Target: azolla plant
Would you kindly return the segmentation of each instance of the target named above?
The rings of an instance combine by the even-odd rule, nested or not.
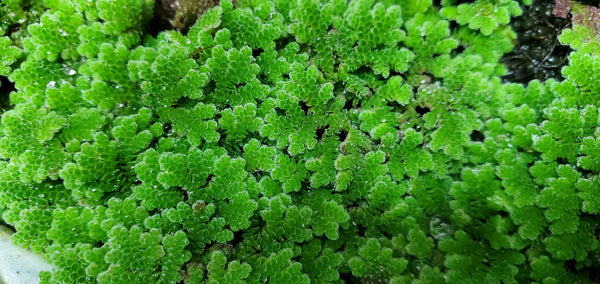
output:
[[[3,222],[15,228],[14,243],[43,255],[55,268],[40,274],[42,283],[312,283],[590,283],[598,280],[600,192],[600,133],[599,129],[600,69],[597,9],[570,1],[559,1],[556,13],[574,20],[560,33],[558,44],[572,47],[561,79],[520,83],[502,82],[507,70],[499,60],[512,49],[517,39],[509,24],[532,1],[496,0],[460,1],[366,0],[225,0],[203,12],[184,34],[174,30],[150,33],[156,4],[149,0],[43,0],[36,6],[17,0],[2,2],[1,72],[16,89],[7,93],[0,122],[0,211]]]

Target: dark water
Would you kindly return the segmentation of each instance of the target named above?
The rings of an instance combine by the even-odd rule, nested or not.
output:
[[[526,83],[534,79],[542,81],[553,78],[559,82],[563,79],[560,72],[562,67],[568,64],[567,56],[571,51],[570,47],[561,45],[558,41],[558,37],[561,33],[563,29],[571,27],[570,20],[556,17],[551,13],[554,6],[554,1],[539,1],[533,1],[532,6],[522,6],[523,12],[521,16],[512,19],[511,24],[517,35],[518,42],[513,51],[505,55],[500,61],[506,65],[507,73],[503,79],[505,82]]]

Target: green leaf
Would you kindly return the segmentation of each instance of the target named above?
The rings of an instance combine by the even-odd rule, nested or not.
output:
[[[283,183],[283,189],[286,193],[298,191],[301,189],[301,182],[307,178],[308,174],[304,166],[299,163],[293,158],[283,154],[277,155],[276,160],[277,165],[271,174],[274,180],[279,181]]]
[[[408,237],[409,243],[406,248],[409,254],[413,255],[420,259],[429,259],[431,256],[432,249],[434,246],[433,240],[429,237],[427,237],[423,231],[419,230],[409,230]]]
[[[11,70],[11,65],[17,61],[22,55],[22,50],[15,46],[11,46],[11,41],[9,37],[0,37],[0,76],[7,76]]]
[[[459,158],[463,153],[463,147],[467,145],[470,141],[470,135],[472,131],[478,128],[477,114],[471,110],[451,113],[440,120],[440,125],[431,135],[432,139],[430,143],[432,150],[437,151],[443,148],[443,152],[454,158]]]
[[[537,204],[541,207],[546,209],[544,214],[548,221],[552,222],[550,229],[554,234],[573,233],[578,229],[579,223],[579,213],[581,201],[579,197],[574,191],[576,183],[580,173],[568,166],[564,165],[560,165],[557,169],[558,177],[549,179],[547,188],[543,189],[537,199]]]
[[[249,103],[243,106],[236,106],[232,109],[226,109],[221,112],[221,117],[219,120],[219,127],[224,130],[227,136],[234,141],[239,141],[246,137],[250,133],[257,132],[263,123],[261,118],[256,117],[257,108],[255,104]]]
[[[246,279],[250,274],[252,270],[251,266],[247,263],[241,263],[238,261],[232,261],[228,263],[225,254],[221,251],[216,251],[211,254],[211,259],[207,266],[208,276],[208,283],[245,283],[244,279]]]
[[[109,241],[106,245],[110,248],[105,257],[105,261],[109,264],[109,269],[103,272],[98,275],[98,281],[102,283],[109,283],[115,281],[123,281],[122,276],[132,281],[139,281],[143,279],[153,279],[153,272],[156,268],[157,262],[164,256],[165,251],[161,244],[161,236],[158,230],[143,231],[140,227],[134,226],[128,229],[121,225],[117,225],[109,231]],[[132,248],[129,250],[122,250],[123,247]]]
[[[303,266],[311,278],[312,279],[320,281],[334,281],[338,280],[340,276],[339,273],[338,268],[342,263],[344,259],[341,253],[336,252],[331,248],[322,245],[319,239],[312,240],[302,247],[302,260]]]
[[[77,53],[74,47],[74,43],[78,42],[77,28],[84,23],[82,15],[74,11],[72,7],[68,8],[71,5],[66,5],[65,9],[58,10],[50,10],[42,15],[39,23],[32,24],[28,26],[28,30],[32,37],[24,39],[23,43],[25,50],[39,60],[46,60],[54,62],[60,57],[64,59],[73,59],[77,57]]]
[[[591,137],[585,137],[582,142],[580,151],[583,155],[577,158],[578,166],[586,170],[590,170],[596,172],[596,173],[600,172],[600,143],[597,142],[597,140]]]
[[[385,85],[379,91],[386,100],[398,103],[402,105],[407,105],[413,98],[413,94],[411,88],[408,84],[404,84],[402,78],[399,76],[391,76],[387,81]]]
[[[352,271],[352,274],[358,277],[363,277],[378,274],[386,277],[399,275],[401,273],[407,268],[408,261],[403,258],[397,258],[393,256],[393,252],[391,248],[383,247],[377,239],[369,238],[358,250],[359,256],[355,256],[349,259],[348,264]]]
[[[310,283],[310,280],[306,274],[302,273],[302,265],[298,262],[293,261],[292,258],[294,254],[292,250],[287,248],[280,251],[276,254],[272,253],[268,258],[262,257],[262,264],[260,267],[256,267],[256,271],[261,279],[267,279],[272,282],[277,283],[287,282],[288,281],[294,283]]]
[[[252,200],[249,195],[247,191],[243,191],[237,193],[229,202],[223,209],[222,215],[227,221],[232,231],[237,231],[241,230],[246,229],[250,226],[250,217],[254,216],[254,212],[258,207],[256,201]]]
[[[508,24],[512,15],[517,16],[522,13],[518,3],[515,1],[503,1],[498,4],[482,0],[476,1],[472,4],[465,4],[465,3],[458,5],[457,10],[445,8],[441,9],[441,14],[445,17],[455,20],[461,25],[468,24],[469,28],[476,30],[479,28],[484,35],[490,35],[495,28],[499,25],[503,25]]]
[[[143,22],[144,10],[153,7],[149,5],[150,1],[117,0],[116,1],[104,0],[99,0],[96,4],[100,16],[104,21],[103,28],[103,32],[107,34],[114,35],[121,33],[131,28],[141,28],[141,23]],[[123,7],[127,7],[127,9],[123,9]]]
[[[317,200],[313,199],[314,201],[312,208],[313,212],[313,216],[312,217],[313,223],[312,227],[315,235],[320,236],[324,234],[328,238],[332,240],[337,240],[339,237],[339,227],[349,221],[349,216],[344,207],[334,200]]]
[[[547,251],[556,259],[563,260],[574,259],[581,262],[587,258],[589,252],[595,250],[598,246],[598,240],[593,232],[594,225],[591,224],[585,220],[579,227],[576,232],[550,235],[543,240]]]
[[[180,273],[180,269],[184,263],[188,262],[192,256],[191,252],[185,249],[189,242],[185,233],[180,230],[173,234],[165,235],[162,241],[162,245],[166,254],[161,260],[161,274],[159,280],[160,282],[177,281],[181,281],[183,277]]]
[[[582,206],[582,211],[587,213],[594,214],[600,212],[600,199],[597,197],[600,193],[600,187],[598,182],[598,178],[597,176],[590,179],[583,179],[581,178],[577,181],[576,186],[580,192],[578,194],[583,201]]]
[[[246,170],[252,170],[271,171],[275,166],[276,148],[270,147],[266,145],[260,145],[259,141],[255,139],[251,139],[243,148],[244,152],[244,157],[246,161]]]
[[[187,157],[181,154],[165,153],[161,153],[159,160],[160,168],[161,172],[157,176],[157,181],[166,188],[183,185],[185,183],[187,172],[186,166],[187,162]]]
[[[303,206],[299,208],[295,205],[292,205],[292,200],[289,195],[280,194],[269,199],[267,208],[261,211],[261,215],[266,224],[266,230],[275,237],[280,240],[285,237],[285,239],[296,242],[301,242],[310,240],[313,236],[313,231],[309,228],[312,222],[311,221],[312,211],[309,207]]]

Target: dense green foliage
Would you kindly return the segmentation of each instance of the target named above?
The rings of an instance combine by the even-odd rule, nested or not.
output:
[[[0,212],[3,220],[16,228],[15,243],[43,254],[57,268],[41,274],[42,283],[257,283],[322,283],[351,281],[405,283],[540,283],[593,282],[593,269],[599,269],[600,159],[599,108],[600,37],[587,25],[564,30],[561,41],[574,47],[562,82],[501,83],[500,76],[507,72],[498,60],[512,48],[515,37],[507,23],[522,11],[514,0],[478,0],[466,5],[444,0],[438,8],[429,0],[239,0],[236,7],[229,0],[203,14],[185,35],[169,30],[152,37],[145,30],[152,16],[153,0],[46,0],[40,20],[29,25],[21,46],[8,37],[0,38],[0,75],[8,75],[18,90],[10,94],[11,109],[2,113],[0,128]]]

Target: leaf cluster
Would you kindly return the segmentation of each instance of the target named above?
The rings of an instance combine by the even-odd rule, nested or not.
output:
[[[193,283],[320,282],[463,283],[594,282],[598,251],[600,147],[597,76],[600,64],[597,34],[584,22],[564,31],[560,41],[575,48],[563,70],[564,81],[532,81],[527,85],[501,82],[505,69],[497,60],[511,49],[515,36],[508,25],[511,17],[520,14],[519,2],[513,0],[460,2],[365,0],[255,0],[223,1],[200,16],[185,35],[177,31],[163,31],[152,37],[148,32],[154,1],[106,0],[45,0],[37,21],[28,14],[15,14],[15,20],[30,19],[20,47],[12,34],[0,36],[0,75],[7,75],[17,90],[10,95],[11,106],[0,117],[0,210],[2,221],[15,227],[14,242],[43,255],[56,267],[40,275],[42,283]],[[0,14],[29,6],[24,0],[0,3]],[[15,21],[1,18],[0,25],[4,34]]]

